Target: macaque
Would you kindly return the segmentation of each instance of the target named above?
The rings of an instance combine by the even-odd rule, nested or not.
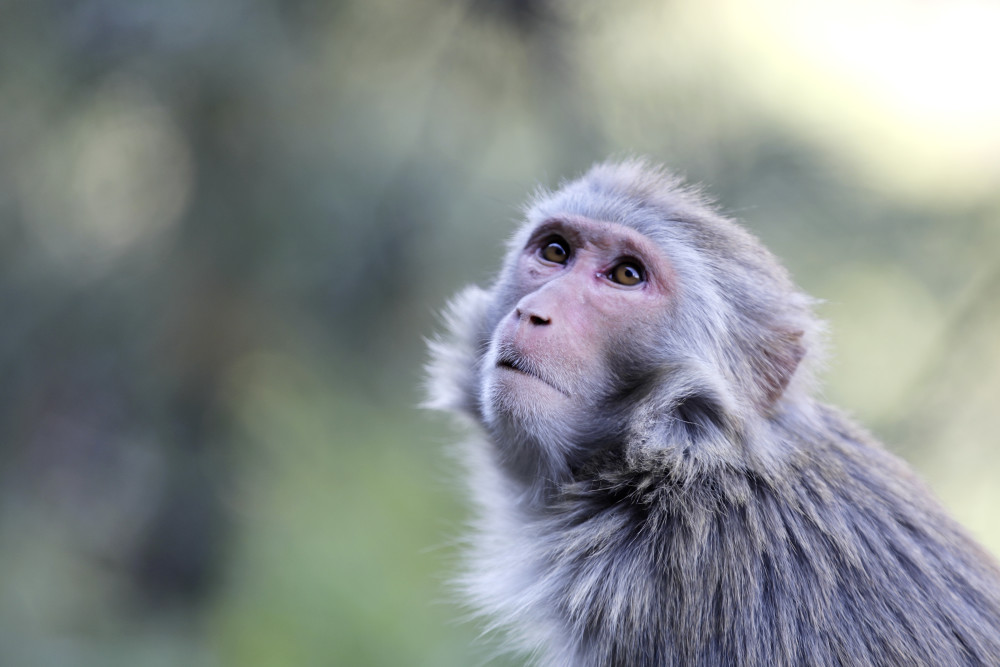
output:
[[[712,208],[697,191],[642,161],[600,164],[554,193],[543,193],[528,207],[524,224],[513,237],[499,276],[490,288],[466,287],[446,310],[447,333],[432,342],[428,406],[465,415],[474,430],[462,450],[469,487],[477,508],[461,589],[486,622],[539,665],[572,667],[607,666],[1000,665],[1000,567],[946,512],[911,470],[843,414],[812,396],[823,330],[808,298],[756,238]]]

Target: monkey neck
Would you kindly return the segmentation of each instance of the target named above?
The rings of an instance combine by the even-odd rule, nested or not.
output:
[[[649,487],[686,489],[697,483],[714,485],[716,480],[733,474],[769,481],[819,444],[831,440],[829,415],[811,399],[798,397],[777,402],[767,414],[755,413],[751,419],[738,420],[718,412],[718,406],[708,401],[689,398],[678,403],[666,417],[655,419],[639,417],[634,413],[620,417],[603,433],[569,433],[570,437],[553,438],[546,429],[529,430],[506,423],[493,423],[489,429],[494,464],[508,482],[518,506],[527,511],[546,513],[564,504],[584,487],[589,495],[605,493],[607,502],[638,501]]]
[[[517,491],[515,495],[525,506],[544,505],[556,494],[559,488],[573,479],[572,463],[579,455],[580,444],[571,438],[557,436],[564,431],[536,425],[530,429],[511,424],[508,420],[499,419],[488,425],[489,438],[493,446],[491,452],[494,464],[513,485]]]

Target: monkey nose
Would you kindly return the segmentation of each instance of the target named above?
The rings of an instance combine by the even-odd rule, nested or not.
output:
[[[531,325],[539,326],[551,324],[551,318],[540,315],[539,314],[523,310],[520,308],[516,308],[516,313],[517,319],[522,321],[526,319]]]

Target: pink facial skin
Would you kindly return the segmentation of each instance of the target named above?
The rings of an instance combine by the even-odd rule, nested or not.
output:
[[[545,221],[533,231],[518,259],[514,284],[518,302],[498,325],[493,340],[496,389],[509,401],[517,402],[517,395],[527,390],[535,402],[539,385],[548,385],[552,399],[573,401],[579,394],[596,395],[582,390],[607,378],[608,347],[646,334],[653,323],[660,321],[669,307],[673,272],[657,245],[633,229],[620,224],[577,217],[562,217]]]

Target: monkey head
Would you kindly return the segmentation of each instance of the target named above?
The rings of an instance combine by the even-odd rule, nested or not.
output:
[[[514,236],[498,280],[488,291],[470,287],[450,309],[454,339],[465,337],[465,345],[439,341],[431,368],[437,407],[461,408],[489,430],[505,468],[527,482],[564,479],[571,471],[605,449],[669,449],[677,456],[696,456],[715,442],[725,451],[712,451],[715,462],[738,455],[733,446],[741,433],[794,398],[803,375],[799,365],[818,328],[810,311],[810,300],[794,288],[788,276],[763,246],[742,228],[712,212],[700,195],[668,175],[638,162],[599,164],[580,179],[539,197],[527,208],[525,222]],[[458,349],[467,358],[455,360]]]

